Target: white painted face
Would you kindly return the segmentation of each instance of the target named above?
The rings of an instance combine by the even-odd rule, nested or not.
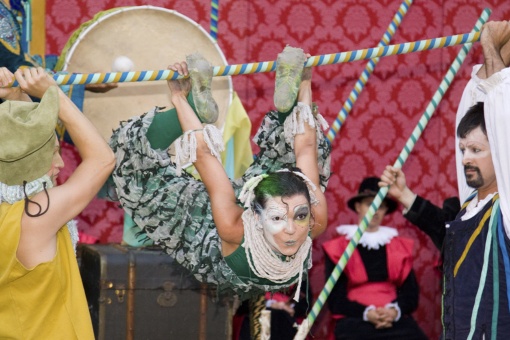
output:
[[[305,241],[309,233],[311,211],[309,203],[304,195],[296,195],[283,198],[279,196],[268,199],[261,215],[264,237],[273,249],[288,257],[294,255]]]
[[[55,136],[55,147],[52,160],[51,167],[47,174],[52,180],[54,186],[58,185],[57,184],[56,181],[59,173],[60,171],[64,166],[64,162],[60,154],[60,146],[57,138]]]
[[[483,132],[481,128],[477,127],[470,132],[463,138],[459,138],[459,147],[463,156],[462,160],[467,184],[471,187],[477,189],[482,189],[490,186],[496,184],[496,178],[489,143],[487,137]]]

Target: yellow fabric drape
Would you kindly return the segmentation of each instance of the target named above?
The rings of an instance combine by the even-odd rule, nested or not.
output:
[[[32,39],[30,43],[30,55],[36,55],[45,56],[46,38],[45,20],[46,8],[46,0],[31,0],[32,16]]]
[[[253,153],[250,142],[251,122],[236,92],[234,92],[232,102],[229,109],[223,132],[223,139],[225,146],[233,136],[234,139],[234,174],[235,178],[240,178],[253,161]],[[223,164],[225,164],[228,149],[226,149],[221,155]]]

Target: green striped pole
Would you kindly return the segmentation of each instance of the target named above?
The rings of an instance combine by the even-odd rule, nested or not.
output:
[[[349,95],[342,108],[329,130],[326,137],[332,142],[336,136],[359,96],[373,71],[380,60],[380,58],[374,58],[369,61],[366,66]],[[404,0],[392,20],[379,43],[378,47],[387,46],[401,23],[404,16],[406,15],[409,8],[412,4],[414,0]]]
[[[304,340],[304,337],[297,337],[301,334],[307,334],[321,310],[327,299],[359,241],[363,233],[388,192],[388,187],[381,187],[366,214],[326,283],[318,298],[304,322],[300,326],[298,332],[294,340]],[[414,130],[397,159],[394,166],[400,168],[404,164],[415,145],[450,85],[468,53],[471,48],[472,44],[465,44],[459,52],[436,91]],[[476,23],[473,31],[480,31],[481,27],[488,19],[491,12],[490,9],[485,9]]]

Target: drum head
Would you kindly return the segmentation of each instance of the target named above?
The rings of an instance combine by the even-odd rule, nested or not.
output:
[[[74,73],[112,72],[112,64],[117,57],[126,56],[134,62],[134,71],[153,70],[162,70],[172,63],[185,60],[186,55],[196,52],[201,53],[213,66],[226,65],[226,59],[218,46],[200,25],[175,11],[153,6],[139,6],[114,9],[100,13],[90,22],[85,23],[73,36],[65,47],[63,70]],[[109,140],[113,130],[119,126],[119,122],[144,113],[156,106],[172,107],[169,90],[166,81],[145,81],[147,82],[119,83],[119,87],[106,93],[93,93],[86,90],[83,110],[85,114],[97,128],[105,139]],[[219,128],[223,127],[231,100],[232,86],[231,77],[213,77],[213,96],[219,105],[220,115],[215,125]]]

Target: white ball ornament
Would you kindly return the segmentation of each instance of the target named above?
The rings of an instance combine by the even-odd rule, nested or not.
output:
[[[112,72],[129,72],[134,70],[134,64],[132,60],[126,56],[118,56],[114,61],[112,65]]]

